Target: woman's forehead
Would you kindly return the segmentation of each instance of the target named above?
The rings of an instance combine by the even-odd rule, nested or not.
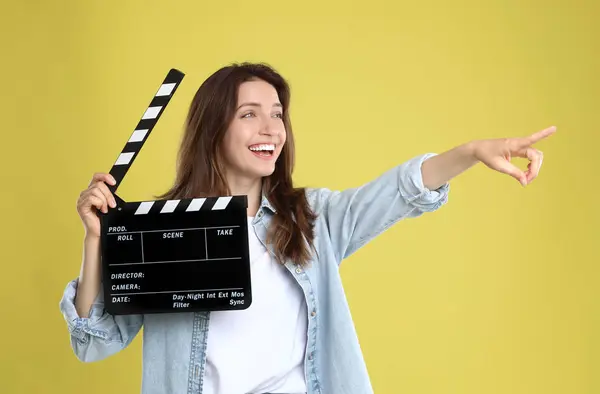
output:
[[[260,103],[263,105],[272,105],[279,102],[279,98],[276,89],[270,84],[261,80],[255,80],[253,81],[247,81],[242,83],[239,88],[238,97],[238,102],[240,105],[246,102],[251,102]]]

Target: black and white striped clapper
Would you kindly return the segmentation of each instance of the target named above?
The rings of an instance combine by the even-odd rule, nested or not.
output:
[[[105,214],[100,212],[101,228],[101,249],[105,309],[111,314],[116,315],[247,309],[251,302],[251,289],[248,238],[247,196],[227,196],[173,200],[161,200],[125,202],[115,192],[183,79],[184,74],[172,68],[167,75],[122,151],[114,163],[110,172],[117,182],[114,186],[109,186],[117,202],[117,207],[111,209]]]

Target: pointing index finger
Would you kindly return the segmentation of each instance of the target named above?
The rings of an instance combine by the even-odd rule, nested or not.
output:
[[[556,131],[556,127],[555,126],[551,126],[551,127],[545,129],[537,132],[533,134],[526,138],[525,139],[525,140],[529,146],[551,135]]]

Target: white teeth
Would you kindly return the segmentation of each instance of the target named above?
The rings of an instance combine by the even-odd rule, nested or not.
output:
[[[250,150],[255,151],[262,151],[266,150],[273,151],[275,150],[275,145],[273,144],[259,144],[261,145],[256,145],[249,147]]]

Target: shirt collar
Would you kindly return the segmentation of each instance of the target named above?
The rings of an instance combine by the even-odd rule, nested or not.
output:
[[[276,213],[276,209],[273,206],[264,192],[263,191],[261,201],[260,208],[265,208],[269,210],[273,213]]]

